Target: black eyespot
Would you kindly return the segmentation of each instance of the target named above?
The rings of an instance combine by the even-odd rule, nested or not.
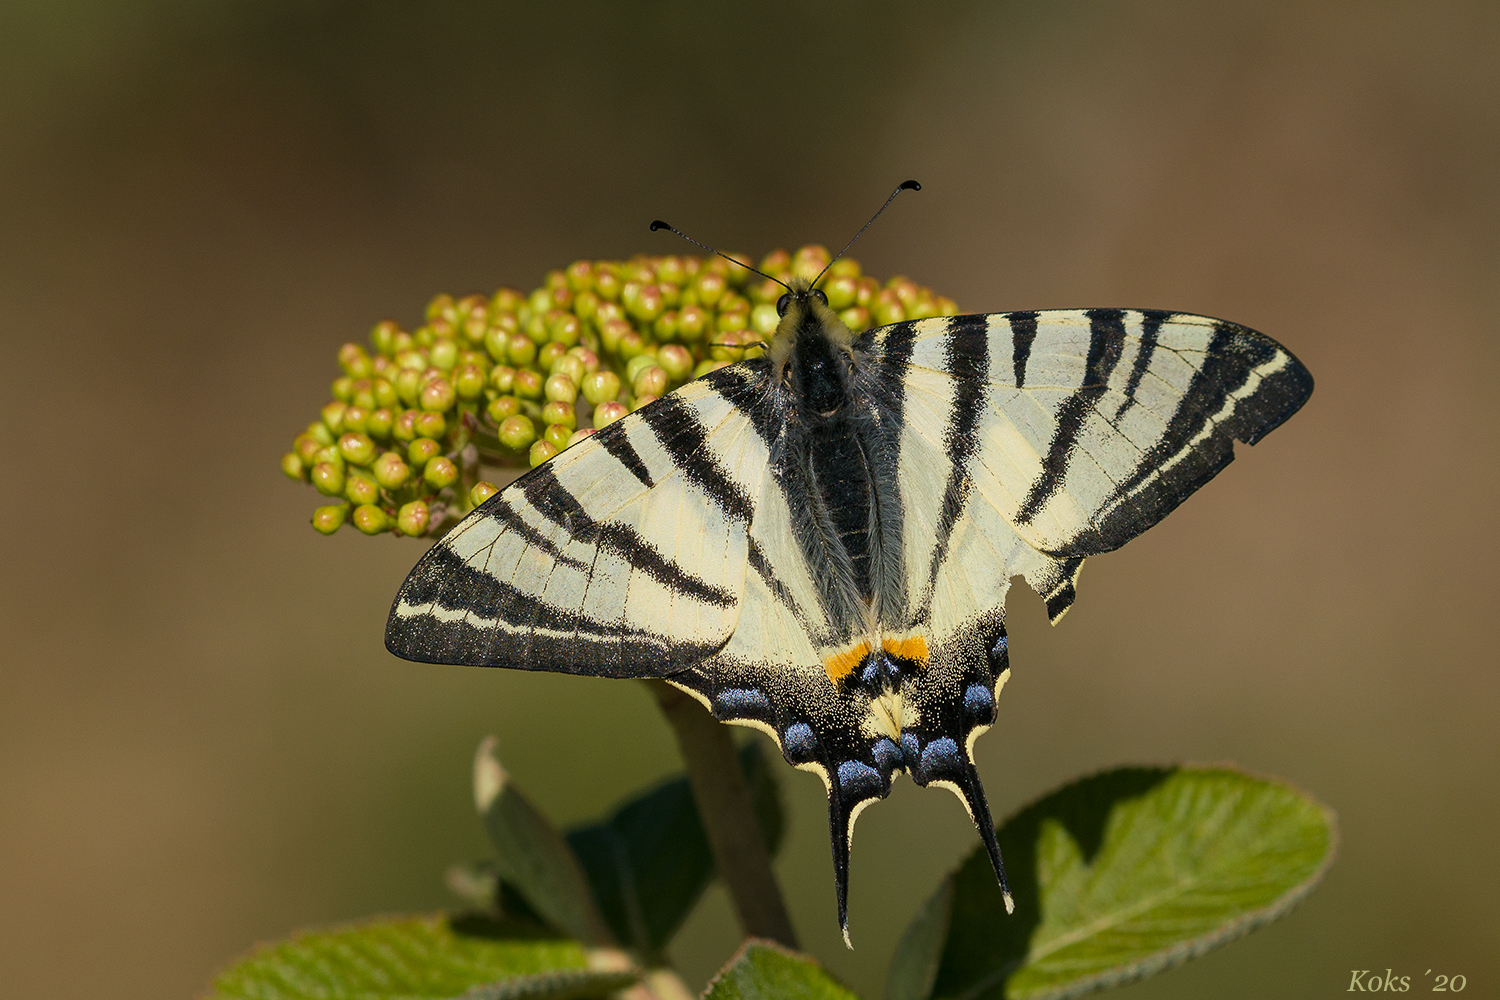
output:
[[[785,316],[791,300],[791,294],[784,294],[778,299],[776,307],[779,316]]]
[[[813,289],[810,293],[814,296],[825,306],[827,306],[828,301],[824,292],[820,289]]]

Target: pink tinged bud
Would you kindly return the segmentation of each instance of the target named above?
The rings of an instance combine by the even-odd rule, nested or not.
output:
[[[510,394],[513,390],[515,370],[505,365],[497,365],[489,372],[489,386],[502,395]]]
[[[632,412],[636,411],[649,404],[656,401],[659,397],[648,394],[646,395],[637,396],[632,399],[631,408]]]
[[[290,479],[297,481],[305,481],[307,477],[307,470],[300,456],[294,452],[288,452],[281,457],[281,469]]]
[[[442,489],[452,484],[457,480],[459,473],[456,464],[444,456],[436,456],[427,462],[423,476],[426,483],[435,489]]]
[[[372,412],[367,419],[365,429],[366,433],[376,440],[384,440],[389,438],[394,425],[395,417],[391,409],[381,408]]]
[[[352,519],[356,528],[366,535],[375,535],[389,530],[392,525],[392,519],[384,510],[372,504],[365,504],[355,508]]]
[[[616,398],[620,391],[622,383],[618,375],[607,369],[601,369],[585,376],[581,386],[582,395],[592,404],[596,406]]]
[[[621,319],[609,319],[600,326],[600,342],[602,347],[606,352],[615,353],[619,351],[623,337],[634,332],[628,323]]]
[[[484,372],[478,365],[467,364],[460,367],[455,371],[453,385],[459,398],[472,401],[480,397],[486,384],[486,376]]]
[[[339,440],[339,450],[345,460],[351,464],[363,466],[370,464],[375,455],[375,449],[373,441],[366,435],[361,433],[345,433]]]
[[[409,481],[411,473],[410,467],[395,451],[389,451],[380,456],[373,465],[373,474],[376,482],[382,487],[389,490],[399,489]]]
[[[347,376],[343,376],[334,380],[331,385],[331,393],[336,400],[347,403],[352,400],[355,380]]]
[[[592,428],[581,428],[573,432],[568,441],[566,446],[569,447],[579,442],[596,433],[596,430]]]
[[[511,335],[508,341],[507,355],[509,364],[518,368],[529,366],[536,360],[538,348],[536,344],[522,332]]]
[[[498,486],[488,481],[480,480],[470,491],[470,502],[473,507],[478,507],[501,490]]]
[[[658,365],[653,364],[642,369],[633,380],[632,387],[635,396],[649,395],[658,397],[666,392],[668,380],[666,371]]]
[[[343,504],[318,507],[313,513],[311,522],[314,529],[326,535],[334,533],[344,524],[348,514],[348,506]]]
[[[441,413],[451,408],[455,403],[457,396],[454,386],[446,378],[438,377],[427,382],[420,390],[420,402],[422,409],[437,413]]]
[[[544,431],[542,440],[559,451],[565,448],[573,432],[573,428],[560,424],[549,424]]]
[[[658,363],[672,383],[679,383],[683,381],[689,376],[694,362],[691,352],[683,346],[676,344],[665,344],[657,351],[657,359]]]
[[[363,433],[367,430],[366,423],[369,411],[364,407],[356,405],[351,405],[346,408],[343,417],[343,428],[346,432]]]
[[[516,372],[514,379],[514,388],[515,394],[523,399],[538,400],[542,399],[544,394],[544,380],[540,373],[530,369],[521,369]]]
[[[371,478],[361,474],[355,474],[347,478],[344,494],[345,498],[356,505],[365,504],[372,504],[378,501],[380,494],[380,486]]]
[[[315,488],[321,493],[327,496],[337,497],[342,495],[345,483],[345,477],[344,470],[331,462],[320,462],[311,469],[310,479]]]
[[[442,438],[446,432],[447,422],[444,414],[435,412],[422,412],[417,415],[414,422],[414,428],[420,436],[435,439]]]
[[[493,400],[487,408],[486,413],[490,420],[497,425],[501,424],[506,419],[519,413],[521,408],[520,400],[512,395],[502,395]]]
[[[544,396],[550,402],[560,402],[573,403],[578,397],[578,388],[573,379],[564,374],[555,374],[548,378],[544,385]]]
[[[518,414],[506,418],[501,424],[498,431],[498,438],[506,447],[518,451],[525,448],[529,448],[537,439],[534,425],[530,419],[523,415]]]
[[[408,460],[413,468],[424,468],[430,460],[441,454],[441,445],[435,440],[423,437],[415,440],[408,446],[407,453]]]
[[[342,420],[344,412],[348,408],[346,403],[335,401],[324,406],[321,413],[323,422],[332,434],[336,435],[343,432]]]
[[[601,429],[626,415],[629,411],[623,403],[611,400],[596,406],[593,416],[593,421],[595,429]]]
[[[577,427],[576,410],[572,403],[560,400],[553,400],[543,405],[541,413],[544,424],[565,426],[570,432]]]
[[[420,411],[408,409],[401,412],[397,417],[392,429],[392,437],[399,441],[409,442],[415,439],[418,435],[415,428],[415,422]]]
[[[294,440],[293,449],[305,470],[315,463],[317,453],[324,445],[310,435],[300,435]]]
[[[581,383],[587,371],[583,360],[571,353],[569,353],[555,359],[549,367],[549,375],[553,377],[561,375],[567,377],[576,386]]]
[[[361,346],[353,343],[346,343],[339,350],[338,359],[341,366],[349,377],[357,379],[369,377],[373,370],[369,356]]]
[[[560,450],[545,440],[538,440],[531,446],[528,457],[530,466],[535,468],[556,455]]]
[[[430,517],[430,512],[427,504],[422,501],[413,501],[400,506],[397,517],[397,528],[402,534],[413,537],[421,536],[427,529]]]
[[[599,357],[593,350],[580,345],[569,349],[568,354],[578,359],[583,366],[583,374],[588,374],[597,371],[600,365]]]

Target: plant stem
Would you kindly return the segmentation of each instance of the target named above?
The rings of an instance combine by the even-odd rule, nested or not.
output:
[[[795,950],[798,946],[785,905],[771,868],[770,855],[752,806],[749,791],[728,729],[713,718],[694,698],[662,680],[649,680],[651,688],[675,734],[686,765],[688,778],[719,875],[729,892],[738,917],[747,935],[771,939]]]

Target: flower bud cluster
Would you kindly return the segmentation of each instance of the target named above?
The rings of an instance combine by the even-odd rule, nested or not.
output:
[[[480,471],[540,465],[565,448],[684,383],[719,367],[763,353],[779,320],[776,303],[784,288],[720,257],[638,256],[625,261],[579,261],[551,273],[529,294],[503,287],[491,295],[437,296],[427,304],[423,324],[408,332],[389,319],[374,326],[367,347],[347,342],[337,353],[343,374],[332,382],[332,399],[281,459],[288,477],[309,483],[330,501],[313,512],[313,528],[328,535],[347,522],[366,534],[437,535],[498,490]],[[863,274],[857,261],[845,257],[834,263],[819,284],[831,307],[854,333],[907,319],[956,314],[955,303],[902,276],[882,283]],[[780,280],[812,279],[830,262],[827,249],[812,244],[792,253],[777,249],[759,262],[759,270]]]

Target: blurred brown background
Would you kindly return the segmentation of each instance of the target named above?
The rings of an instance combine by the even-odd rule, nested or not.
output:
[[[1496,681],[1497,291],[1500,287],[1500,7],[1490,1],[1409,3],[774,4],[713,11],[689,2],[624,5],[202,0],[13,0],[0,11],[0,281],[8,492],[0,603],[0,993],[31,997],[187,997],[251,943],[307,925],[447,905],[443,867],[487,852],[467,791],[472,747],[496,731],[503,760],[558,822],[573,822],[678,767],[671,738],[638,684],[400,663],[379,644],[387,604],[421,546],[307,528],[315,494],[282,478],[276,459],[325,400],[337,346],[388,315],[411,325],[432,293],[530,286],[574,258],[684,249],[646,224],[662,216],[707,241],[756,253],[813,241],[840,246],[899,179],[921,179],[857,248],[872,274],[906,273],[977,310],[1100,305],[1165,307],[1228,317],[1273,334],[1306,361],[1319,383],[1310,405],[1157,529],[1086,569],[1078,605],[1055,631],[1024,587],[1012,592],[1014,678],[979,758],[997,815],[1078,774],[1123,762],[1230,759],[1310,788],[1340,812],[1344,852],[1324,886],[1288,920],[1120,997],[1319,997],[1346,990],[1351,968],[1464,974],[1477,996],[1500,990]],[[953,798],[905,784],[860,822],[853,865],[851,954],[838,943],[821,785],[786,769],[791,839],[780,866],[804,945],[873,1000],[898,933],[937,880],[976,840]],[[690,980],[701,983],[735,943],[726,900],[714,889],[676,948]]]

